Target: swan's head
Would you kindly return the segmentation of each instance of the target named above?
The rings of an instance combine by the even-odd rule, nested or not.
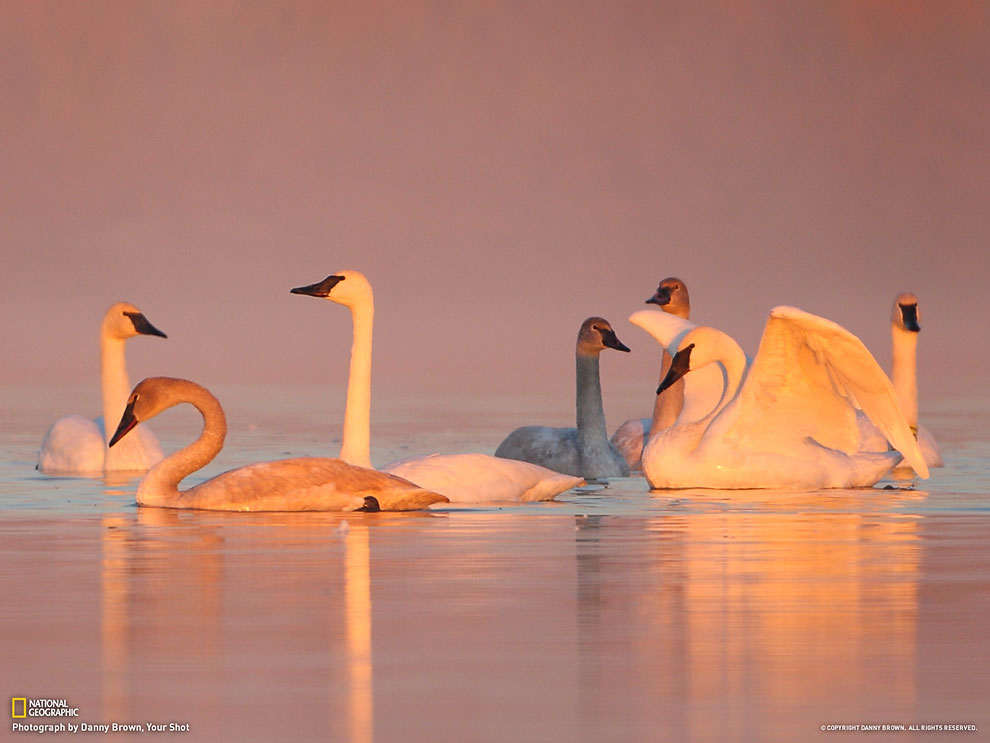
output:
[[[921,315],[917,298],[913,293],[905,292],[897,296],[893,306],[891,319],[893,327],[910,332],[919,332],[921,328],[920,325]]]
[[[351,308],[363,303],[370,301],[373,297],[372,287],[366,277],[361,272],[350,270],[343,270],[330,275],[320,282],[291,289],[291,293],[327,299]]]
[[[102,330],[104,335],[123,340],[139,335],[150,335],[167,338],[166,334],[153,326],[136,306],[126,302],[116,302],[107,310],[102,323]]]
[[[129,397],[123,414],[116,430],[108,443],[108,447],[112,447],[139,423],[149,420],[165,410],[189,398],[189,393],[201,392],[210,395],[202,386],[186,380],[163,377],[148,377],[137,384]]]
[[[669,277],[660,281],[658,288],[654,295],[645,301],[649,304],[656,304],[664,311],[687,319],[690,315],[690,303],[688,291],[684,282],[676,277]]]
[[[606,348],[610,348],[625,352],[631,351],[617,337],[614,330],[608,321],[600,317],[590,317],[583,322],[577,338],[577,353],[584,355],[596,355]]]
[[[724,361],[728,356],[742,353],[735,341],[722,332],[709,327],[701,326],[690,330],[678,344],[678,350],[673,357],[669,371],[660,384],[657,390],[658,395],[670,387],[689,372],[696,370],[715,362]]]

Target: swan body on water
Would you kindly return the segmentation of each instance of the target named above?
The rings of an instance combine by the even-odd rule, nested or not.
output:
[[[557,428],[534,425],[517,428],[502,441],[495,453],[496,457],[533,463],[561,473],[593,479],[628,476],[630,470],[625,458],[608,439],[601,392],[599,357],[602,350],[609,348],[625,352],[630,351],[617,337],[610,323],[602,317],[591,317],[584,321],[579,332],[576,345],[576,428]]]
[[[641,471],[643,447],[651,432],[662,430],[672,425],[681,413],[684,399],[684,380],[679,380],[670,388],[655,397],[652,417],[625,420],[611,436],[611,442],[626,460],[631,471]],[[690,297],[685,283],[677,277],[669,277],[660,281],[656,292],[646,300],[646,304],[655,304],[664,312],[686,319],[690,319]],[[665,377],[672,357],[662,348],[661,368],[658,383]]]
[[[167,336],[151,324],[137,307],[125,302],[116,302],[108,309],[103,318],[100,331],[102,416],[93,420],[77,415],[65,416],[54,423],[44,436],[38,458],[38,468],[43,474],[97,476],[110,472],[145,471],[164,456],[156,437],[145,427],[140,427],[130,440],[111,452],[107,446],[106,421],[116,422],[122,414],[130,389],[125,360],[125,342],[136,335]]]
[[[435,454],[404,459],[386,465],[383,470],[416,483],[436,492],[453,493],[458,502],[481,504],[486,503],[549,501],[560,493],[584,483],[582,478],[549,471],[543,466],[476,453],[460,454]],[[466,471],[484,474],[465,478]]]
[[[931,432],[918,422],[917,347],[921,329],[921,312],[917,297],[913,293],[903,292],[896,297],[891,311],[892,365],[890,378],[906,420],[915,433],[927,467],[944,467],[941,452]],[[874,449],[885,443],[881,434],[864,415],[860,415],[859,420],[863,438],[862,449]],[[907,467],[903,461],[897,468],[899,472]]]
[[[928,473],[917,444],[904,417],[889,379],[859,339],[836,323],[792,307],[779,306],[770,313],[756,357],[748,365],[745,354],[731,336],[704,325],[667,338],[667,350],[674,354],[670,372],[659,387],[662,391],[678,378],[710,366],[720,367],[724,378],[722,396],[713,411],[696,422],[683,420],[650,438],[643,453],[644,472],[652,488],[783,489],[801,490],[871,486],[888,472],[903,455],[924,478]],[[861,452],[855,406],[859,406],[897,451]]]
[[[408,458],[382,469],[405,477],[420,486],[445,495],[451,502],[466,503],[493,502],[517,502],[525,500],[550,500],[559,494],[585,482],[581,477],[565,477],[553,471],[520,462],[510,462],[481,454],[452,454]],[[371,374],[374,301],[371,284],[361,272],[344,269],[317,283],[291,289],[292,293],[326,299],[347,307],[352,315],[353,335],[340,459],[370,468],[370,422]]]
[[[206,388],[187,380],[153,376],[139,383],[130,396],[115,433],[108,444],[112,448],[138,424],[179,403],[191,403],[203,417],[203,431],[195,442],[163,459],[146,474],[137,488],[137,501],[141,506],[226,511],[344,511],[413,510],[448,500],[443,496],[423,489],[401,478],[345,463],[338,459],[305,457],[257,463],[230,470],[183,491],[177,488],[182,479],[210,463],[222,449],[227,429],[225,415],[219,402]]]

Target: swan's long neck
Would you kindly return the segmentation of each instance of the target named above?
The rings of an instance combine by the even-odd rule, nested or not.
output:
[[[350,307],[353,321],[353,338],[350,361],[348,386],[340,458],[350,464],[371,468],[370,453],[371,368],[372,364],[372,344],[374,313],[373,296],[369,295],[365,301]]]
[[[651,435],[657,432],[668,428],[674,424],[683,409],[685,390],[685,383],[683,378],[676,382],[663,392],[656,396],[649,434]],[[665,378],[672,360],[668,352],[664,350],[662,354],[661,372],[658,380],[658,384]]]
[[[608,445],[608,439],[600,383],[599,357],[598,353],[583,353],[579,351],[576,356],[576,412],[579,450],[581,458],[586,458],[591,450]]]
[[[909,425],[916,429],[918,422],[918,414],[916,357],[918,338],[918,333],[905,330],[896,326],[892,326],[892,369],[891,380],[899,403],[903,413]]]
[[[717,362],[721,365],[724,376],[724,382],[722,395],[718,403],[712,411],[701,420],[705,426],[727,407],[737,396],[747,371],[747,362],[745,354],[736,342],[727,335],[721,334],[717,356]]]
[[[104,329],[100,338],[102,404],[105,432],[105,440],[109,441],[124,411],[131,390],[126,367],[125,354],[125,340],[109,335]]]
[[[183,497],[177,487],[183,478],[203,467],[215,458],[223,446],[227,430],[225,415],[219,401],[206,389],[193,383],[179,380],[175,382],[170,391],[175,399],[173,405],[182,402],[191,403],[203,417],[203,432],[193,443],[167,457],[151,468],[138,487],[137,494],[138,503],[151,506],[171,506]]]

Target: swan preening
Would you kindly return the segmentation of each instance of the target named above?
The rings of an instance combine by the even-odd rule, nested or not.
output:
[[[631,419],[623,422],[611,437],[611,442],[623,456],[631,471],[640,471],[643,467],[641,461],[644,444],[652,433],[671,426],[681,412],[684,400],[684,380],[679,380],[663,393],[655,395],[653,414],[650,418]],[[690,298],[686,284],[678,277],[669,277],[661,280],[655,293],[646,300],[646,304],[655,304],[665,312],[686,319],[690,318]],[[665,377],[672,357],[662,348],[661,368],[658,384]]]
[[[112,425],[122,414],[130,389],[125,358],[125,342],[136,335],[167,336],[151,324],[139,309],[130,303],[118,302],[110,306],[103,318],[100,330],[102,417],[93,420],[77,415],[66,416],[55,422],[45,435],[39,452],[38,469],[45,474],[97,476],[108,472],[143,471],[163,458],[162,452],[155,435],[142,425],[124,444],[109,451],[107,444],[107,421]]]
[[[917,297],[913,293],[903,292],[896,297],[891,310],[892,364],[890,378],[905,418],[915,434],[926,464],[930,467],[942,467],[943,462],[939,447],[930,431],[918,423],[917,346],[921,328],[921,312]],[[864,448],[874,448],[883,442],[881,433],[862,415],[860,420]]]
[[[407,479],[428,490],[441,493],[454,502],[490,502],[547,500],[584,482],[582,478],[563,475],[529,463],[504,460],[481,454],[451,454],[409,458],[382,468]],[[367,278],[358,271],[346,270],[337,272],[316,283],[291,289],[292,293],[326,299],[347,307],[352,315],[353,333],[342,443],[340,455],[341,460],[370,468],[370,415],[372,344],[374,309],[373,289]]]
[[[206,388],[187,380],[153,376],[140,382],[131,394],[109,446],[113,448],[138,424],[179,403],[191,403],[203,416],[204,430],[195,442],[163,459],[146,474],[137,488],[137,502],[142,506],[227,511],[342,511],[413,510],[448,500],[444,496],[426,490],[398,477],[349,464],[338,459],[305,457],[258,463],[230,470],[183,491],[177,489],[181,480],[211,462],[222,449],[227,430],[225,415],[219,402]]]
[[[723,376],[722,393],[713,410],[696,421],[683,414],[673,426],[652,436],[643,450],[644,474],[653,488],[689,488],[748,489],[753,488],[810,489],[870,486],[890,471],[902,455],[923,478],[929,473],[900,406],[891,382],[859,339],[837,324],[795,308],[781,306],[771,310],[757,354],[750,365],[738,344],[723,332],[655,311],[650,323],[639,323],[674,355],[670,370],[657,391],[661,392],[678,379],[706,368],[718,368]],[[865,413],[896,451],[861,452],[857,407]]]
[[[630,351],[617,337],[610,323],[602,317],[590,317],[583,322],[578,334],[576,346],[576,428],[556,428],[534,425],[517,428],[504,439],[495,452],[496,457],[530,462],[558,472],[591,479],[629,476],[629,467],[625,458],[608,439],[601,392],[599,356],[604,349],[609,348],[625,352]]]

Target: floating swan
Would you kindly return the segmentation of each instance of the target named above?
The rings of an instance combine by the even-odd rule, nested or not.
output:
[[[683,334],[664,332],[657,339],[674,354],[671,369],[660,386],[661,391],[681,377],[708,366],[719,366],[724,374],[723,395],[713,411],[699,421],[679,423],[651,437],[644,449],[643,461],[646,477],[653,488],[708,488],[731,489],[771,488],[796,490],[870,486],[886,474],[903,455],[924,478],[929,474],[888,378],[859,339],[835,323],[792,307],[780,306],[770,312],[757,355],[747,370],[746,356],[731,337],[710,327],[696,327]],[[860,431],[855,420],[857,404],[899,452],[858,452]]]
[[[108,309],[102,321],[100,335],[102,400],[103,416],[94,420],[72,415],[61,418],[52,425],[43,439],[37,467],[44,474],[97,476],[107,472],[130,471],[143,471],[162,459],[163,454],[156,437],[147,427],[140,427],[128,442],[111,452],[107,447],[106,422],[119,420],[130,390],[124,352],[126,340],[137,335],[167,336],[151,324],[136,306],[125,302],[117,302]]]
[[[629,467],[624,457],[608,439],[602,400],[599,364],[599,355],[606,347],[626,352],[630,349],[620,342],[609,322],[601,317],[591,317],[584,321],[578,334],[576,346],[576,428],[556,428],[534,425],[517,428],[504,439],[495,452],[497,457],[534,463],[562,473],[589,478],[624,477],[629,475]]]
[[[938,446],[930,431],[918,423],[917,347],[920,330],[921,313],[917,297],[908,291],[896,296],[891,313],[892,357],[891,380],[905,418],[915,433],[927,467],[943,467],[943,460]],[[860,424],[863,434],[862,449],[869,450],[887,445],[881,434],[864,416],[860,416]]]
[[[612,435],[611,442],[623,456],[631,471],[641,471],[643,447],[651,432],[665,429],[674,423],[682,410],[684,398],[684,380],[679,380],[672,387],[655,397],[653,413],[651,418],[630,419],[623,422]],[[663,311],[685,319],[690,318],[690,298],[685,282],[675,277],[669,277],[660,281],[656,293],[645,301],[660,307]],[[663,348],[659,383],[666,376],[671,360],[670,355]]]
[[[511,461],[480,454],[436,455],[408,458],[381,468],[405,478],[429,490],[442,493],[452,501],[469,503],[547,500],[584,482],[582,478],[563,475],[529,463]],[[370,416],[372,343],[374,308],[372,287],[364,275],[356,271],[347,270],[338,272],[317,283],[292,289],[291,293],[323,298],[348,307],[352,314],[353,337],[340,459],[361,466],[370,466]]]
[[[345,463],[338,459],[305,457],[257,463],[230,470],[183,491],[177,490],[181,480],[211,462],[221,450],[227,431],[225,415],[219,402],[205,387],[186,380],[153,376],[140,382],[131,394],[109,446],[113,447],[138,424],[183,401],[192,404],[204,418],[203,432],[195,442],[163,459],[146,474],[137,488],[137,502],[143,506],[226,511],[341,511],[414,510],[447,500],[444,496],[422,489],[401,478]]]

